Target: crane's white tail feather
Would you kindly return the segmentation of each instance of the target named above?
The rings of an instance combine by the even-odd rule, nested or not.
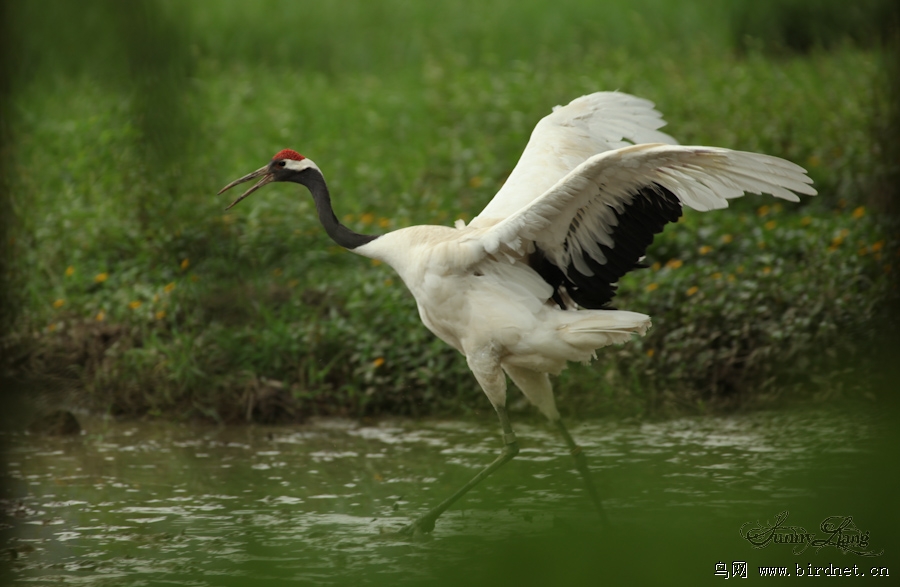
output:
[[[651,325],[649,316],[634,312],[610,310],[582,310],[573,312],[561,312],[562,324],[558,327],[561,339],[570,345],[583,351],[593,351],[599,348],[613,344],[621,344],[629,341],[633,335],[644,335]]]

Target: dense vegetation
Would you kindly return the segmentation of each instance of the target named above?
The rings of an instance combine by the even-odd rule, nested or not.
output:
[[[746,197],[724,212],[687,215],[658,238],[647,258],[654,266],[623,279],[616,306],[653,315],[654,326],[647,338],[602,352],[598,363],[567,370],[558,386],[564,409],[642,413],[732,405],[798,393],[834,395],[848,390],[841,373],[859,363],[896,287],[899,232],[887,215],[895,204],[897,120],[887,47],[891,35],[888,2],[861,3],[854,18],[840,19],[840,4],[821,5],[839,17],[817,19],[797,43],[790,23],[808,22],[800,2],[762,4],[652,0],[604,3],[583,0],[492,2],[359,1],[330,3],[241,1],[214,3],[142,2],[126,13],[115,2],[59,3],[49,12],[30,2],[9,9],[12,46],[9,139],[3,162],[13,220],[8,227],[12,313],[3,340],[4,367],[30,390],[67,391],[71,401],[116,414],[267,420],[315,413],[426,414],[488,407],[462,359],[420,325],[413,300],[389,269],[335,248],[317,224],[309,198],[294,186],[271,187],[224,214],[229,199],[214,194],[224,183],[258,167],[280,148],[294,147],[318,162],[330,183],[337,210],[356,230],[378,232],[415,224],[470,219],[503,183],[536,121],[554,105],[591,91],[616,89],[652,99],[670,123],[666,130],[685,144],[709,144],[782,156],[808,168],[820,195],[797,205],[761,197]]]

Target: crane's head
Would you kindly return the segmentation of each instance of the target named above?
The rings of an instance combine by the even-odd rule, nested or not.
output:
[[[269,183],[283,181],[295,181],[302,184],[301,178],[304,173],[310,170],[318,171],[317,165],[294,150],[287,149],[278,152],[267,165],[228,184],[217,193],[220,194],[239,184],[258,178],[257,182],[228,206],[226,210],[234,206],[250,194]]]

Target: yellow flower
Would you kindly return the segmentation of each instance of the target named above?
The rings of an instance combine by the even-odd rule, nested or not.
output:
[[[651,266],[651,267],[653,271],[657,271],[661,269],[661,264],[658,262],[654,262]]]
[[[56,324],[54,323],[47,325],[47,329],[50,333],[51,332],[55,331],[56,327]]]
[[[722,277],[722,273],[720,272],[716,272],[711,275],[712,279],[717,280],[721,279]]]
[[[692,296],[699,292],[699,287],[695,286],[691,286],[686,292],[687,296]]]
[[[65,299],[58,299],[53,302],[53,306],[54,308],[58,308],[62,307],[65,303]]]
[[[800,221],[801,226],[807,226],[812,222],[812,218],[809,216],[804,216]]]
[[[675,269],[680,268],[683,264],[682,260],[676,259],[671,259],[666,263],[666,267],[671,269]]]
[[[776,226],[777,224],[775,220],[770,220],[764,224],[764,227],[768,230],[773,230]]]
[[[372,258],[374,259],[371,259],[371,265],[374,266],[378,266],[382,264],[382,262],[381,260]]]
[[[767,266],[762,269],[762,271],[763,275],[767,275],[771,273],[772,270],[770,266]]]
[[[370,213],[363,213],[360,218],[360,222],[364,225],[369,225],[373,223],[375,219],[375,218],[374,214]]]
[[[807,166],[811,168],[817,167],[821,164],[821,160],[819,156],[815,155],[810,155],[807,160]]]
[[[391,278],[387,278],[383,282],[385,286],[392,286],[394,283],[392,279]]]
[[[758,216],[763,217],[769,214],[771,207],[768,205],[761,205],[757,210],[757,212]]]
[[[721,239],[720,239],[722,243],[727,244],[732,242],[734,237],[730,234],[724,234],[726,235],[722,235]]]
[[[164,289],[165,293],[169,293],[173,291],[176,287],[176,283],[175,282],[171,282],[165,286]]]
[[[378,223],[379,227],[384,228],[388,228],[390,225],[390,219],[382,217],[383,218],[379,218]]]
[[[885,242],[884,240],[882,240],[875,242],[871,247],[871,251],[876,252],[880,251],[883,247]]]
[[[469,186],[472,188],[479,188],[483,183],[483,179],[479,176],[475,176],[469,179]]]
[[[166,314],[165,310],[160,310],[155,313],[155,318],[158,320],[165,318]]]
[[[102,272],[104,273],[97,274],[94,279],[94,281],[98,283],[102,283],[106,281],[107,280],[109,276],[107,272]]]
[[[75,270],[73,266],[68,266],[66,270],[65,269],[65,274],[68,278],[68,276],[72,276],[74,274]]]
[[[647,285],[645,289],[649,292],[655,291],[659,287],[657,283],[654,282]]]
[[[651,348],[646,351],[646,355],[651,358],[654,356],[655,352],[655,350]]]
[[[102,309],[96,314],[95,319],[97,321],[103,321],[105,318],[105,313]]]
[[[726,278],[729,283],[733,283],[736,279],[734,275],[732,274],[728,274],[727,278]]]
[[[374,368],[378,368],[382,366],[385,362],[385,359],[382,357],[377,357],[372,363],[372,364]]]
[[[188,258],[186,258],[181,261],[180,266],[181,270],[185,270],[190,266],[190,262]]]
[[[708,254],[708,253],[712,252],[713,248],[708,245],[704,245],[699,248],[699,254],[704,255]]]
[[[864,216],[865,214],[865,207],[863,206],[859,206],[853,210],[852,215],[853,218],[858,219]]]
[[[138,308],[142,305],[142,301],[134,300],[136,301],[131,301],[128,305],[129,308],[133,310]]]

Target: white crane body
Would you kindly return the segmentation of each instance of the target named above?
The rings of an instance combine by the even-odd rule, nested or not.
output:
[[[634,334],[644,334],[651,324],[648,316],[632,312],[612,310],[561,309],[551,298],[554,289],[527,263],[526,258],[499,253],[489,254],[476,244],[485,229],[414,226],[392,232],[359,247],[353,252],[382,261],[394,269],[416,300],[421,320],[432,333],[470,359],[469,365],[493,405],[506,405],[506,386],[502,371],[509,367],[532,370],[541,373],[559,374],[569,361],[588,362],[595,356],[595,350],[607,345],[626,342]],[[552,421],[559,417],[551,392],[550,397],[530,398]]]

